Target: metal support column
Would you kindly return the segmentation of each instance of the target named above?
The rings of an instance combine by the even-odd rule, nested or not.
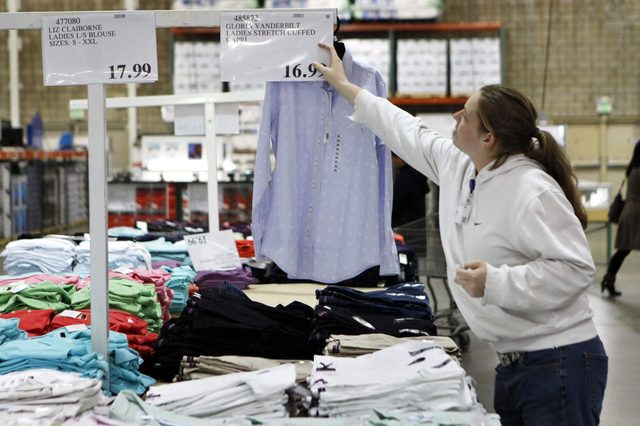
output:
[[[89,185],[90,239],[91,305],[92,347],[96,352],[101,353],[108,361],[108,284],[107,203],[107,162],[108,154],[106,133],[106,91],[104,83],[88,85],[88,125],[89,147],[88,159],[89,169]]]
[[[218,184],[217,173],[218,169],[216,140],[215,117],[215,102],[208,102],[204,104],[205,112],[205,145],[209,175],[207,183],[209,228],[209,232],[217,232],[220,228],[219,223],[218,200]]]

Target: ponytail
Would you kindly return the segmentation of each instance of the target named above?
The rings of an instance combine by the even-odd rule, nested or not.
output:
[[[571,204],[575,214],[579,220],[585,230],[588,222],[586,211],[582,203],[580,194],[577,188],[577,179],[574,173],[568,157],[563,149],[549,132],[542,130],[538,130],[533,140],[531,149],[525,153],[525,155],[541,164],[549,175],[553,177],[562,189],[565,195]]]

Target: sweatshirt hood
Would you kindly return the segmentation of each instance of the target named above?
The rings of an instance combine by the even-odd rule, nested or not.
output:
[[[491,170],[491,168],[495,162],[495,160],[488,164],[478,172],[475,178],[477,185],[481,185],[486,183],[495,177],[506,173],[516,168],[525,167],[531,168],[532,167],[542,170],[544,170],[542,166],[536,161],[522,154],[516,154],[508,157],[504,164],[495,169]]]

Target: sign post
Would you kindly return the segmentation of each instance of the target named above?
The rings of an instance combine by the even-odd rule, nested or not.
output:
[[[118,12],[109,13],[54,15],[47,15],[42,18],[43,73],[45,86],[76,85],[88,85],[89,185],[90,250],[91,262],[91,305],[92,347],[108,361],[109,307],[108,276],[107,163],[106,95],[105,84],[156,82],[158,77],[155,29],[155,17],[153,12]],[[103,382],[103,386],[108,386],[108,379]]]

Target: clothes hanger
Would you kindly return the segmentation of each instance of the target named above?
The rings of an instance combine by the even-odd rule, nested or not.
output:
[[[339,41],[338,40],[337,35],[339,31],[341,23],[340,18],[336,15],[337,23],[335,30],[334,29],[333,45],[340,59],[343,59],[344,53],[345,55],[346,48],[343,42]]]

